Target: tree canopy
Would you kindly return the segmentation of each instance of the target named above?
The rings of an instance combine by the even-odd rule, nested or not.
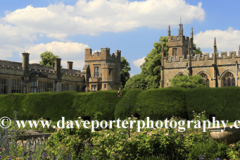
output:
[[[54,55],[52,52],[48,51],[45,52],[40,55],[41,58],[40,65],[48,66],[52,66],[55,60],[55,58],[58,58],[58,56]]]
[[[141,76],[137,76],[137,77],[134,76],[129,79],[126,83],[125,89],[126,87],[126,89],[130,88],[128,87],[133,88],[129,83],[133,83],[133,81],[134,80],[138,80],[135,82],[139,83],[141,82],[144,84],[135,85],[133,85],[137,87],[135,88],[139,88],[137,86],[141,87],[141,89],[146,89],[159,88],[160,84],[161,73],[161,69],[158,67],[161,66],[162,46],[163,44],[165,56],[169,55],[168,54],[168,36],[161,36],[159,40],[159,42],[155,42],[153,45],[154,47],[145,59],[145,61],[140,67],[142,71],[140,72]],[[202,54],[201,49],[196,47],[196,44],[193,44],[193,55],[198,54]],[[134,79],[132,81],[131,79],[133,78]]]
[[[190,76],[186,75],[178,75],[172,79],[169,80],[170,84],[171,82],[170,86],[174,87],[189,88],[205,87],[209,86],[208,85],[203,78],[199,75]]]
[[[121,73],[120,71],[121,77],[121,88],[125,88],[124,87],[127,81],[130,77],[130,73],[129,72],[131,69],[129,62],[124,58],[126,57],[121,57]]]
[[[132,76],[127,82],[124,88],[127,89],[139,88],[140,89],[146,89],[146,82],[144,76],[145,75],[139,74]]]

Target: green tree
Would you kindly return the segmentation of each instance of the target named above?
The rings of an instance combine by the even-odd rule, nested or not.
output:
[[[129,70],[130,72],[131,68],[129,62],[124,58],[126,57],[121,57],[121,73],[120,71],[121,77],[121,88],[125,88],[124,87],[127,81],[130,77]]]
[[[171,83],[170,86],[174,87],[191,88],[203,87],[207,87],[208,85],[203,78],[199,75],[190,76],[186,75],[178,75],[168,81]]]
[[[162,51],[162,46],[163,44],[165,54],[168,55],[168,37],[166,36],[164,37],[160,37],[159,42],[155,42],[154,45],[154,47],[145,59],[145,61],[140,67],[142,71],[141,73],[143,76],[145,80],[146,84],[146,89],[157,88],[159,87],[159,84],[161,75],[161,71],[159,67],[161,64],[161,58],[162,54],[161,49]]]
[[[199,47],[197,49],[196,44],[193,44],[193,55],[198,54],[202,55],[202,52]]]
[[[40,55],[42,61],[40,61],[40,65],[48,66],[52,66],[55,60],[55,58],[58,58],[58,56],[54,55],[52,52],[48,51],[45,52]]]
[[[140,74],[139,74],[132,76],[126,83],[124,89],[134,89],[132,88],[146,89],[146,84],[145,80],[144,75]]]

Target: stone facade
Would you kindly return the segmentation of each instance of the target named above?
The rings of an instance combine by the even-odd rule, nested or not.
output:
[[[79,70],[73,70],[73,62],[69,61],[67,63],[68,68],[66,69],[61,67],[61,59],[56,57],[54,66],[52,67],[43,66],[39,64],[29,64],[29,53],[22,53],[22,63],[0,60],[0,94],[19,93],[51,92],[72,91],[81,92],[88,91],[111,90],[115,90],[119,89],[121,80],[120,76],[121,64],[121,51],[117,50],[114,54],[110,54],[110,48],[102,48],[101,51],[94,54],[92,54],[92,50],[88,48],[85,51],[85,65],[82,72]]]
[[[238,75],[239,69],[239,65],[238,65],[240,58],[240,46],[237,56],[235,51],[231,51],[228,57],[227,52],[221,52],[220,55],[217,51],[216,38],[214,38],[214,43],[213,47],[214,51],[210,58],[209,53],[205,53],[202,55],[198,55],[192,56],[193,42],[193,29],[191,29],[191,38],[183,36],[183,26],[181,23],[180,25],[179,33],[177,37],[171,37],[170,25],[168,31],[168,48],[169,46],[168,56],[165,55],[163,49],[162,52],[161,75],[160,87],[166,87],[170,86],[169,78],[170,79],[174,78],[177,75],[187,74],[191,76],[192,75],[201,75],[209,85],[209,87],[237,86],[240,83]]]

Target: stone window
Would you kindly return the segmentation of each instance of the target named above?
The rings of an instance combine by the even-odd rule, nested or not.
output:
[[[53,82],[48,82],[47,85],[47,91],[49,92],[53,92]]]
[[[7,79],[5,78],[0,78],[0,94],[7,94]]]
[[[36,93],[37,91],[37,81],[31,81],[31,93]]]
[[[94,77],[99,77],[99,67],[94,67]]]
[[[12,79],[12,89],[11,93],[21,93],[21,79]]]
[[[104,84],[104,88],[106,88],[106,84]]]
[[[47,90],[47,82],[45,81],[38,81],[38,86],[37,91],[41,93],[42,92],[46,92]]]
[[[229,73],[226,73],[222,79],[222,86],[226,87],[227,86],[235,86],[235,81],[236,79],[234,77],[232,73],[228,72]]]

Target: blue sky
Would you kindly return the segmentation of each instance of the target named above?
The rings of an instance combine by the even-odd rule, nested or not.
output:
[[[191,27],[193,27],[194,35],[194,41],[201,50],[206,53],[211,53],[213,49],[213,39],[216,37],[219,52],[226,51],[238,51],[240,43],[240,12],[239,8],[240,4],[239,0],[226,1],[224,0],[204,0],[200,1],[194,0],[143,0],[139,1],[129,0],[93,0],[89,1],[83,0],[36,0],[32,1],[26,0],[22,1],[16,0],[0,1],[0,59],[22,62],[21,53],[25,51],[30,52],[30,63],[39,63],[41,53],[47,50],[52,52],[62,58],[62,66],[66,67],[69,60],[74,61],[72,68],[82,70],[84,63],[84,49],[90,47],[94,51],[100,50],[100,48],[109,47],[112,54],[116,50],[121,50],[123,56],[130,62],[131,70],[131,75],[139,74],[141,70],[139,66],[144,62],[144,59],[153,47],[154,42],[158,42],[160,36],[167,36],[168,25],[171,25],[171,35],[177,35],[179,25],[181,16],[185,36],[190,36]]]

